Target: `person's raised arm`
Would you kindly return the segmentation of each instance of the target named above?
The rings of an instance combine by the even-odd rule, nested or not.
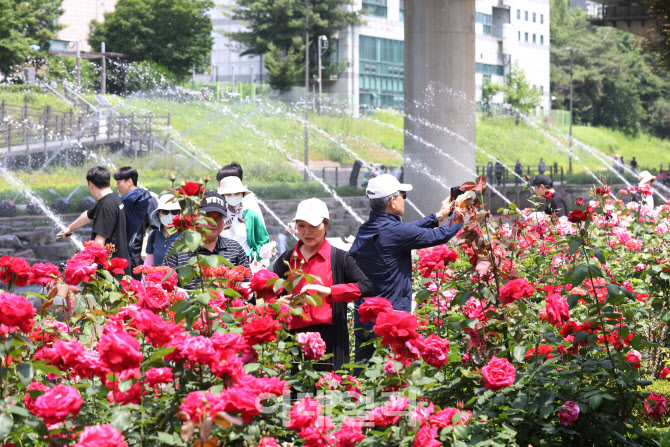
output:
[[[64,229],[57,234],[58,236],[63,237],[70,237],[75,230],[91,222],[93,220],[88,217],[88,211],[84,211],[78,218]],[[104,239],[102,243],[104,246]]]
[[[442,201],[440,209],[435,213],[427,216],[410,224],[423,228],[434,228],[438,226],[453,213],[453,202],[450,197]]]

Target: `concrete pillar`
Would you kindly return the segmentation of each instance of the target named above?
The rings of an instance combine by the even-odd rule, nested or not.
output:
[[[448,196],[449,190],[429,178],[421,168],[427,167],[432,175],[438,177],[448,186],[457,186],[468,180],[474,181],[475,174],[466,172],[475,170],[475,49],[475,0],[412,0],[405,2],[404,90],[405,126],[404,148],[405,160],[404,182],[413,184],[414,188],[409,197],[423,213],[429,214],[438,210],[442,200]],[[405,206],[406,221],[415,220],[418,216],[411,207]],[[439,149],[455,158],[462,166],[440,154]],[[447,128],[450,132],[439,130],[434,127]],[[411,135],[419,136],[423,141],[418,140]]]

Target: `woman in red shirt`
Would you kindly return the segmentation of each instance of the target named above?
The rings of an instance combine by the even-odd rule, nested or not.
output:
[[[289,330],[294,334],[301,332],[319,332],[326,345],[326,353],[333,353],[332,363],[335,371],[341,369],[342,365],[349,362],[349,336],[347,322],[347,304],[359,298],[370,296],[373,292],[372,282],[363,274],[352,257],[345,251],[332,247],[326,239],[326,233],[329,227],[329,210],[324,202],[315,198],[302,201],[299,205],[294,220],[300,238],[295,248],[282,254],[273,266],[273,270],[281,279],[288,274],[289,270],[300,269],[303,273],[318,277],[322,283],[309,284],[303,279],[297,285],[294,291],[316,293],[322,297],[322,306],[303,305],[303,315],[293,316]],[[279,302],[290,307],[290,297],[281,297]]]

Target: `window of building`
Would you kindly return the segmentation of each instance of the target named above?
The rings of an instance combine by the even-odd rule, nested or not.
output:
[[[545,94],[544,93],[544,87],[545,86],[541,85],[539,87],[541,95]]]
[[[533,13],[532,16],[532,20],[535,24],[536,20],[536,13]]]
[[[495,65],[479,63],[476,63],[476,73],[485,75],[489,75],[489,80],[491,75],[504,76],[504,67],[501,65]]]
[[[525,21],[528,21],[529,17],[529,15],[528,11],[525,11]]]
[[[544,15],[542,14],[540,14],[540,23],[543,24],[544,22]]]
[[[536,42],[536,34],[533,34],[533,44],[537,43]]]
[[[543,45],[544,45],[544,37],[542,34],[540,37],[540,44]]]
[[[399,0],[399,19],[400,21],[404,21],[404,0]]]
[[[359,39],[359,99],[361,108],[376,107],[383,107],[404,108],[404,92],[403,88],[404,70],[404,42],[361,35]]]
[[[520,20],[521,20],[521,10],[519,9],[517,9],[517,19]]]
[[[369,15],[386,18],[388,11],[387,4],[387,0],[363,0],[362,5],[362,9],[368,11]]]
[[[491,30],[492,16],[487,14],[477,12],[476,15],[476,23],[481,23],[483,26],[483,35],[491,35]]]
[[[521,31],[518,31],[518,41],[521,41]]]
[[[525,34],[525,41],[526,43],[529,42],[529,35],[527,31]]]

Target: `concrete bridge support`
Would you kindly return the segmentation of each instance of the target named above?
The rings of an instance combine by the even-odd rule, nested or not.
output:
[[[405,3],[405,37],[404,60],[405,77],[404,90],[405,115],[404,124],[405,182],[413,184],[415,189],[410,195],[410,199],[426,214],[437,211],[442,200],[448,196],[449,190],[430,179],[425,170],[438,177],[448,186],[457,186],[468,180],[474,180],[475,160],[475,0],[412,0]],[[411,207],[406,206],[406,220],[413,220],[418,217]],[[441,151],[453,157],[456,161],[442,155]],[[438,129],[447,128],[449,132]]]

